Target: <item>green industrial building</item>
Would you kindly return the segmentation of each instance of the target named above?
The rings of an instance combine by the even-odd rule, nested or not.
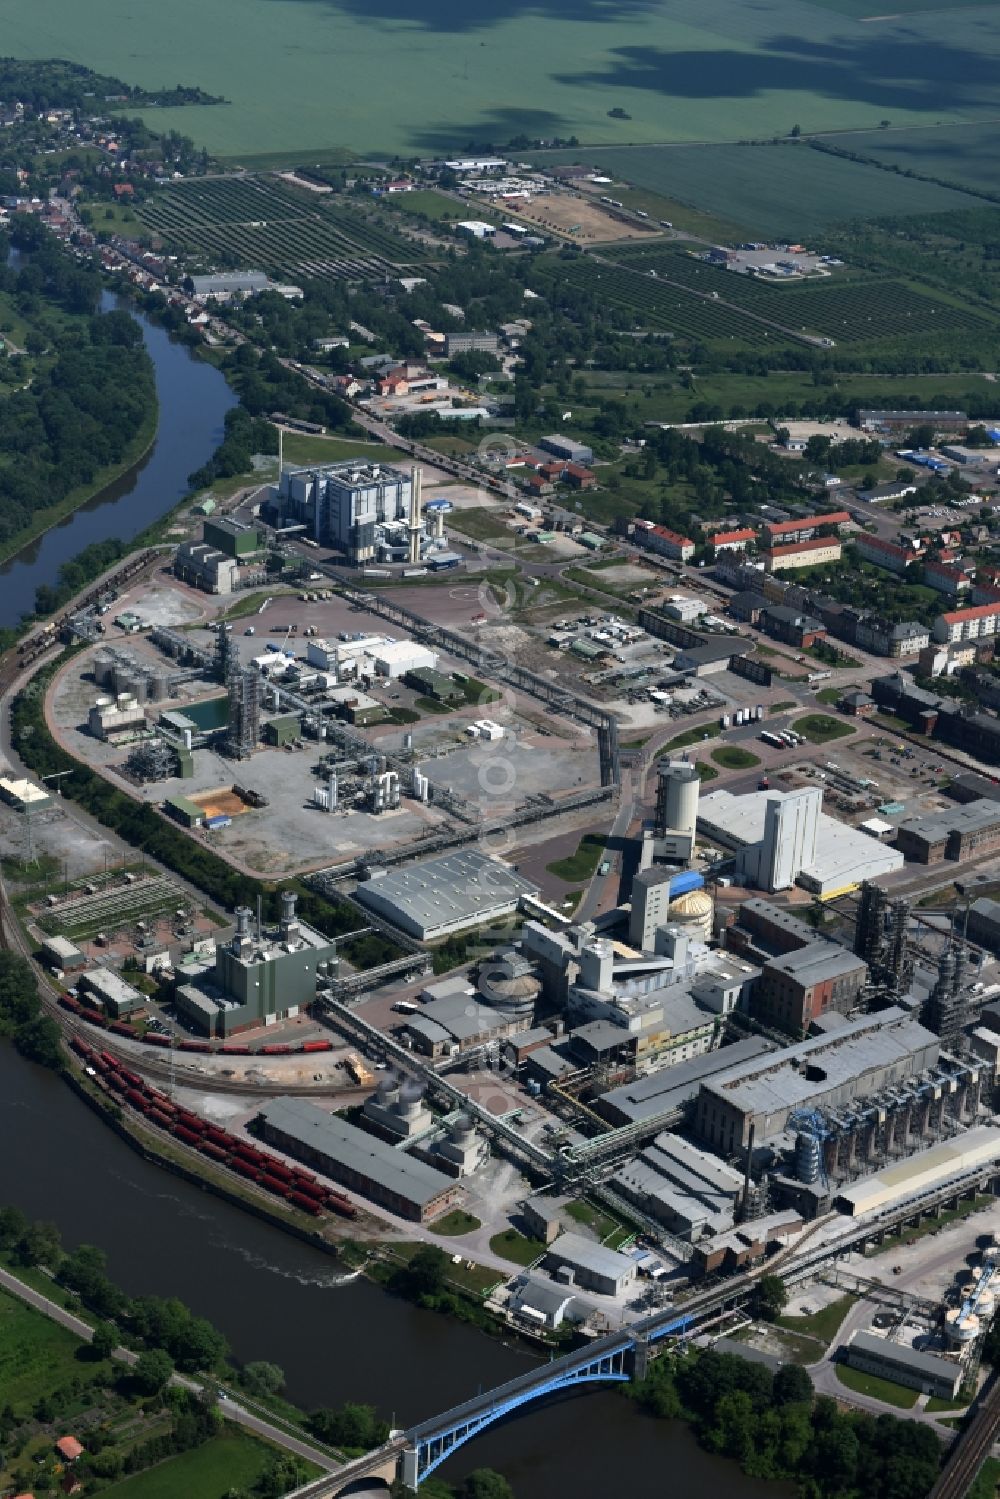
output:
[[[251,910],[244,907],[236,910],[237,930],[232,940],[216,949],[214,974],[178,986],[174,995],[178,1013],[204,1035],[224,1037],[292,1017],[314,1002],[319,965],[336,961],[336,943],[296,919],[296,897],[290,892],[282,892],[282,917],[278,925],[259,932],[253,928]]]
[[[164,805],[167,812],[185,827],[191,828],[200,826],[206,815],[203,808],[187,798],[179,795],[172,795],[167,797]]]
[[[225,517],[212,517],[206,519],[203,526],[203,542],[226,556],[240,560],[254,556],[266,548],[265,536],[256,526],[244,524]]]
[[[261,738],[264,743],[276,747],[282,747],[298,739],[302,732],[300,718],[295,714],[289,714],[277,717],[264,722],[261,728]]]
[[[464,689],[450,677],[431,668],[418,668],[406,673],[404,680],[407,684],[422,694],[443,703],[463,701],[465,697]]]

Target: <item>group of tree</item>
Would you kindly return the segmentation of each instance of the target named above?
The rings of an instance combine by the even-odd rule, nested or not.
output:
[[[100,283],[96,272],[79,268],[57,246],[47,231],[30,221],[16,235],[31,242],[31,254],[20,269],[0,268],[0,286],[31,326],[25,342],[29,355],[39,356],[29,379],[0,400],[0,546],[36,520],[39,514],[60,504],[71,491],[93,483],[104,469],[120,464],[155,410],[156,398],[152,366],[136,322],[124,312],[97,313]]]
[[[0,951],[0,1035],[12,1038],[18,1051],[27,1058],[58,1071],[63,1065],[59,1028],[52,1019],[43,1013],[38,995],[36,978],[29,963],[18,955],[8,951]]]
[[[802,1499],[847,1499],[862,1493],[873,1499],[924,1499],[937,1477],[941,1455],[939,1439],[928,1426],[894,1417],[841,1412],[831,1397],[815,1397],[808,1374],[797,1365],[785,1365],[776,1372],[736,1356],[707,1351],[682,1361],[658,1360],[646,1378],[627,1392],[653,1415],[688,1419],[700,1444],[711,1452],[736,1460],[753,1478],[793,1480]]]

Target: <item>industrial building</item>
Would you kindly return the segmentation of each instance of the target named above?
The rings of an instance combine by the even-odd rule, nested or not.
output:
[[[179,984],[174,997],[178,1013],[202,1035],[224,1037],[294,1016],[313,1002],[322,965],[336,962],[336,943],[298,920],[295,894],[285,890],[281,895],[282,914],[278,925],[255,928],[249,907],[237,908],[234,938],[216,948],[214,969],[196,981]]]
[[[766,1025],[776,1026],[795,1036],[806,1034],[814,1020],[832,1011],[845,1015],[858,1004],[860,993],[866,981],[868,970],[864,961],[836,943],[816,939],[808,945],[765,962],[752,995],[751,1014]]]
[[[655,837],[667,841],[662,855],[679,863],[688,863],[693,856],[701,782],[697,765],[686,759],[660,761],[657,768],[657,786],[654,825]]]
[[[380,1137],[390,1141],[411,1140],[426,1133],[433,1127],[434,1117],[424,1101],[422,1086],[415,1080],[402,1081],[392,1073],[383,1077],[376,1090],[363,1104],[362,1116]]]
[[[448,934],[499,919],[515,911],[522,896],[537,894],[538,887],[512,871],[508,866],[473,849],[462,849],[398,870],[373,869],[370,878],[357,885],[356,900],[421,941],[433,941]]]
[[[15,779],[7,777],[0,777],[0,799],[18,811],[35,813],[52,806],[52,796],[44,788],[27,779]]]
[[[178,546],[173,563],[174,572],[180,580],[209,593],[227,595],[235,591],[240,585],[240,565],[236,558],[214,548],[203,542],[185,541]]]
[[[698,827],[708,840],[736,853],[738,870],[745,880],[771,892],[797,884],[825,900],[857,887],[864,879],[871,879],[903,868],[903,854],[821,812],[822,792],[816,787],[801,791],[785,792],[769,790],[738,796],[724,790],[709,793],[699,800]]]
[[[120,975],[110,969],[100,968],[87,971],[80,975],[78,987],[86,1002],[94,1003],[105,1010],[113,1019],[119,1019],[143,1007],[145,1000],[143,994],[125,981]]]
[[[984,897],[976,900],[969,906],[966,932],[969,938],[996,955],[1000,955],[1000,902]]]
[[[906,858],[926,864],[936,864],[946,859],[959,861],[980,855],[1000,846],[1000,803],[987,799],[980,799],[935,813],[911,817],[900,823],[897,832],[897,846]]]
[[[454,1179],[390,1144],[303,1099],[281,1097],[263,1106],[259,1118],[263,1139],[331,1179],[393,1213],[410,1221],[427,1222],[447,1208],[461,1193]]]
[[[560,434],[554,434],[541,437],[538,442],[538,447],[560,459],[586,466],[593,462],[594,454],[591,447]]]
[[[271,488],[266,504],[267,511],[282,527],[297,524],[304,526],[310,539],[340,551],[352,566],[374,561],[417,564],[426,552],[442,548],[440,525],[435,521],[430,524],[421,510],[421,473],[416,466],[408,472],[383,464],[347,461],[318,466],[283,468],[278,485]]]
[[[773,1051],[773,1046],[762,1037],[752,1036],[670,1067],[660,1069],[606,1092],[595,1103],[596,1111],[614,1125],[623,1126],[671,1116],[693,1103],[706,1079]]]
[[[689,1241],[732,1228],[737,1203],[743,1188],[743,1175],[722,1161],[673,1134],[661,1133],[638,1157],[620,1169],[612,1179],[614,1187],[649,1216],[662,1223],[671,1234]]]
[[[107,742],[113,742],[122,735],[135,733],[145,728],[146,722],[145,711],[133,694],[122,692],[115,698],[99,697],[88,713],[88,730],[97,739]]]
[[[844,1023],[830,1036],[822,1036],[793,1045],[776,1054],[749,1060],[701,1084],[694,1114],[696,1135],[722,1154],[731,1155],[747,1150],[752,1128],[757,1146],[782,1136],[799,1110],[836,1109],[871,1097],[892,1086],[904,1084],[937,1067],[940,1045],[938,1038],[897,1006]]]
[[[41,944],[43,959],[49,967],[65,974],[79,970],[86,966],[86,957],[76,946],[63,936],[44,937]]]
[[[989,1126],[978,1126],[954,1137],[934,1144],[905,1160],[884,1168],[840,1190],[836,1204],[840,1211],[856,1216],[883,1211],[969,1173],[979,1167],[989,1167],[1000,1162],[1000,1129]]]
[[[854,1332],[842,1349],[844,1361],[851,1367],[942,1399],[955,1398],[964,1374],[963,1364],[939,1354],[924,1352],[873,1333],[860,1330]]]
[[[574,1233],[562,1233],[548,1249],[545,1258],[546,1267],[553,1271],[556,1279],[563,1285],[576,1285],[607,1296],[620,1296],[637,1276],[637,1265],[634,1259]]]

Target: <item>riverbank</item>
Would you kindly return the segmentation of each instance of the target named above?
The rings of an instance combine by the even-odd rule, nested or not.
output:
[[[129,444],[121,463],[103,468],[92,483],[72,489],[58,504],[41,510],[33,522],[19,531],[0,547],[0,567],[15,558],[28,547],[88,504],[97,503],[115,486],[125,481],[140,469],[155,445],[159,422],[159,402],[154,389],[154,403],[140,429]]]

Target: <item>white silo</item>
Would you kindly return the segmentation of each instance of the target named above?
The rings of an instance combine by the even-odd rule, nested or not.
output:
[[[688,760],[660,761],[657,772],[656,821],[656,833],[662,834],[669,830],[690,835],[693,839],[695,834],[700,790],[700,776],[696,766]]]

